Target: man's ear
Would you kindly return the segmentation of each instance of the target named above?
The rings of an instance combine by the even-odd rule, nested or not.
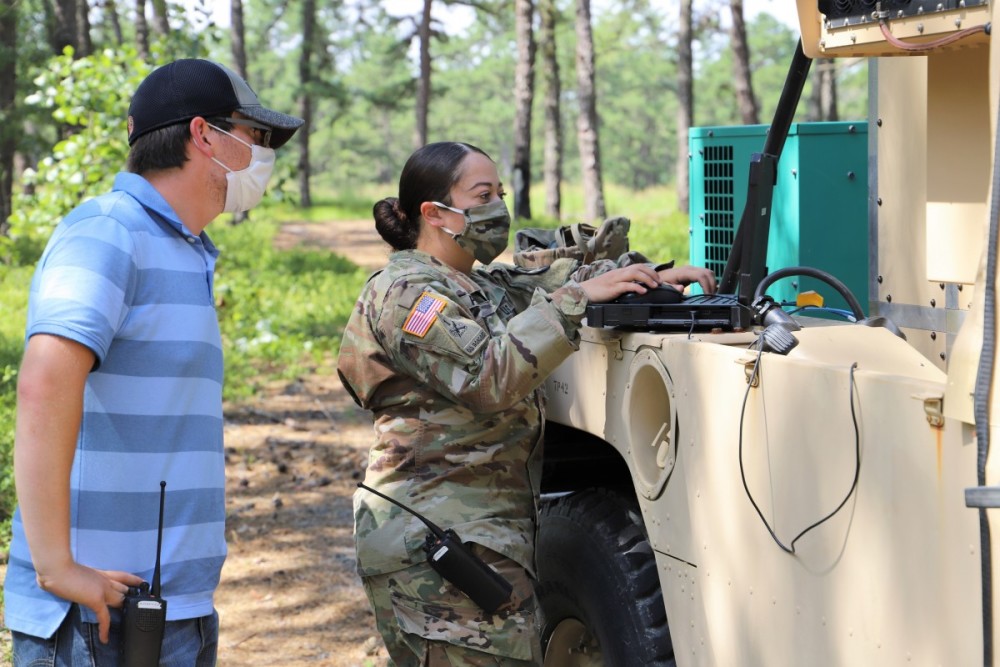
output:
[[[440,208],[431,202],[423,202],[420,206],[420,214],[424,221],[434,226],[442,226],[444,222],[442,217]]]
[[[211,134],[211,128],[206,120],[199,116],[197,116],[189,122],[189,131],[193,147],[207,157],[214,157],[214,142],[215,138]]]

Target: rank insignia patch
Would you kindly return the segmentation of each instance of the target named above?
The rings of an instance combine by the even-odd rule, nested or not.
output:
[[[402,327],[403,332],[423,338],[427,333],[437,317],[438,313],[444,309],[446,302],[441,298],[429,292],[424,292],[413,307]]]

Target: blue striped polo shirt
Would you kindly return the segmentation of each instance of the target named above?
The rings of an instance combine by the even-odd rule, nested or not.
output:
[[[128,571],[151,581],[156,552],[160,481],[167,481],[161,565],[161,595],[168,600],[168,621],[212,614],[213,598],[226,554],[222,399],[223,357],[213,294],[213,272],[218,252],[207,235],[192,236],[158,192],[139,174],[119,173],[112,192],[89,200],[72,211],[56,228],[37,267],[30,290],[26,339],[38,334],[56,335],[81,343],[93,351],[97,362],[86,383],[83,416],[71,477],[71,547],[76,561],[98,569]],[[5,591],[5,624],[13,630],[40,637],[50,637],[63,620],[71,604],[38,588],[20,515],[15,512]],[[97,621],[92,611],[83,609],[86,621]]]

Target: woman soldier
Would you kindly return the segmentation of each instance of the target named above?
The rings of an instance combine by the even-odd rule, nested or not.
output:
[[[542,270],[490,263],[507,247],[510,220],[496,166],[482,150],[464,143],[445,142],[426,145],[408,158],[399,181],[399,197],[380,200],[373,209],[377,231],[394,249],[385,268],[368,279],[344,334],[338,368],[343,384],[361,406],[374,412],[376,438],[365,475],[365,484],[441,526],[453,529],[473,552],[514,585],[511,600],[493,613],[486,612],[428,565],[423,547],[429,530],[418,518],[363,488],[355,494],[355,532],[359,571],[392,663],[398,666],[541,665],[542,659],[532,582],[535,517],[541,478],[544,379],[578,347],[579,331],[587,302],[602,302],[667,283],[678,286],[698,282],[706,292],[715,292],[715,279],[709,270],[689,266],[658,271],[643,263],[620,267],[608,259],[581,266],[576,260],[560,259]]]

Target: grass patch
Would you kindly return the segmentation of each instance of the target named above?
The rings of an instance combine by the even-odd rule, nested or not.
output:
[[[638,251],[657,262],[673,259],[680,265],[689,263],[689,248],[690,236],[687,212],[677,209],[676,193],[672,188],[664,186],[637,191],[618,186],[610,185],[605,188],[605,206],[608,217],[624,216],[630,219],[631,223],[629,235],[630,249]],[[548,228],[584,221],[584,204],[582,188],[577,187],[564,187],[562,191],[561,220],[556,220],[544,215],[545,206],[544,189],[540,184],[531,189],[533,219],[529,220],[520,220],[515,223],[514,230],[533,227]]]
[[[273,217],[256,216],[252,223],[210,229],[211,233],[222,254],[216,270],[216,297],[226,362],[225,399],[232,401],[250,397],[263,382],[283,378],[291,378],[312,371],[338,349],[341,334],[368,273],[347,259],[327,251],[312,249],[275,250],[272,242],[280,224],[279,211],[272,211]]]
[[[371,186],[366,188],[361,188],[345,193],[336,193],[321,191],[313,194],[313,204],[311,208],[303,209],[291,203],[277,204],[267,210],[266,215],[274,219],[285,221],[325,222],[332,220],[368,220],[372,218],[372,209],[375,202],[393,193],[393,187]],[[255,210],[253,215],[256,219],[258,214]]]
[[[15,504],[15,496],[13,470],[13,451],[15,416],[17,371],[22,355],[28,293],[33,268],[0,265],[0,313],[5,314],[0,320],[0,551],[6,553],[10,535],[10,524]]]

